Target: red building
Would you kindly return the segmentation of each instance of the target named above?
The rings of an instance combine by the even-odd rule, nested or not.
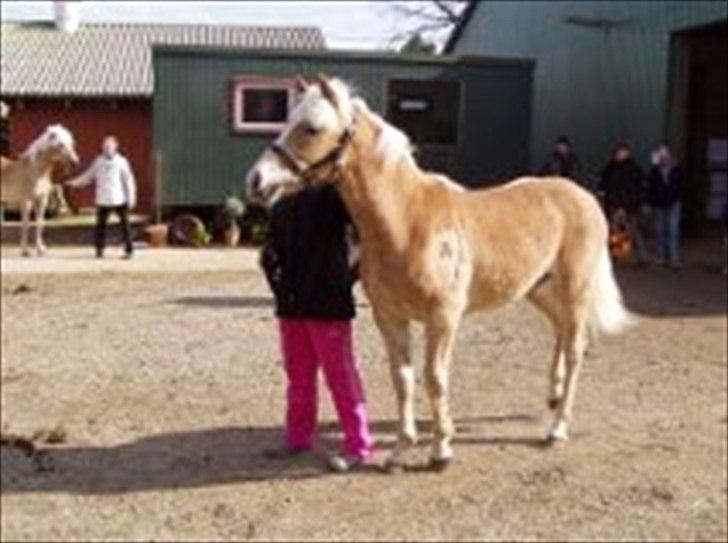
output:
[[[4,120],[10,155],[17,156],[48,124],[61,123],[74,133],[83,168],[89,165],[99,151],[101,139],[110,134],[117,136],[123,153],[130,161],[138,182],[138,212],[150,213],[154,202],[154,173],[152,141],[152,96],[154,89],[151,47],[157,44],[178,44],[238,48],[275,48],[322,49],[326,46],[320,29],[309,27],[253,27],[249,26],[105,23],[73,25],[58,20],[54,22],[19,22],[2,24],[2,44],[0,98],[9,108],[9,114]],[[93,187],[69,193],[72,207],[93,206]]]

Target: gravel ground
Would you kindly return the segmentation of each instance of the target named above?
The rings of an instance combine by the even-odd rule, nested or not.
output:
[[[629,305],[642,316],[640,325],[621,337],[602,339],[587,359],[580,383],[571,441],[563,447],[545,448],[541,445],[549,420],[545,405],[547,366],[551,346],[547,325],[526,305],[468,319],[459,336],[453,369],[452,406],[457,425],[456,461],[444,474],[413,470],[387,476],[374,470],[350,475],[328,475],[316,454],[291,462],[263,460],[260,451],[280,441],[284,386],[269,295],[247,252],[199,256],[233,263],[208,272],[193,258],[170,259],[189,271],[168,274],[163,266],[142,267],[146,254],[131,263],[100,263],[103,273],[40,273],[56,266],[46,259],[13,265],[37,268],[8,272],[9,258],[3,260],[2,309],[2,423],[4,435],[34,436],[36,451],[30,454],[13,445],[2,446],[2,540],[156,539],[511,539],[516,538],[726,540],[726,520],[726,289],[724,276],[696,265],[675,273],[664,269],[619,270]],[[378,334],[362,297],[355,337],[381,456],[392,443],[394,403]],[[339,439],[328,395],[322,392],[321,449],[333,449]],[[422,387],[418,389],[418,413],[423,440],[411,459],[415,466],[427,456],[429,410]],[[124,264],[139,267],[125,274]]]

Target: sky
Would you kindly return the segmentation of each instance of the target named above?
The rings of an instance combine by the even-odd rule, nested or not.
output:
[[[332,48],[355,49],[379,49],[392,47],[391,37],[399,33],[411,23],[393,8],[393,2],[377,1],[171,1],[87,1],[82,1],[81,12],[82,21],[209,23],[277,25],[311,25],[320,27],[324,33],[328,46]],[[1,0],[0,13],[4,20],[53,19],[53,1],[33,1]]]

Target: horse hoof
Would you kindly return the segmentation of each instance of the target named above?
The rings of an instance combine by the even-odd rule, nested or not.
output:
[[[565,446],[568,440],[554,437],[550,435],[546,437],[543,443],[543,448],[561,448]]]
[[[560,403],[560,399],[558,398],[549,398],[547,401],[548,408],[553,411],[557,409]]]
[[[556,422],[552,427],[548,434],[547,441],[551,445],[559,443],[565,443],[568,439],[568,435],[567,431],[566,424],[562,422]]]
[[[450,466],[452,462],[452,458],[430,458],[428,468],[432,471],[440,473],[446,470]]]
[[[22,257],[26,258],[31,256],[31,253],[28,251],[22,251],[21,254]]]

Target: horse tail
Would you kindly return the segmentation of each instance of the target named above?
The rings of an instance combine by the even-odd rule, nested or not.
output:
[[[634,324],[635,320],[632,314],[625,308],[620,290],[614,276],[611,259],[606,245],[600,253],[593,281],[592,300],[590,326],[594,329],[610,334],[617,334]]]

